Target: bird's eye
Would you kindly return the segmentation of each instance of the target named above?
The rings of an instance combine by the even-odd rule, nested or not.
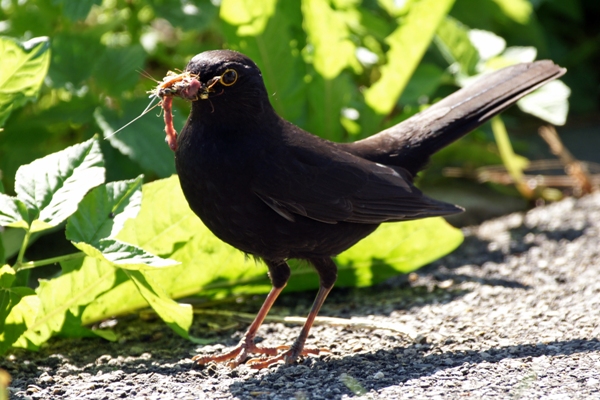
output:
[[[228,69],[221,75],[220,82],[220,83],[224,85],[225,86],[230,86],[234,84],[237,81],[238,75],[236,71],[232,69]]]

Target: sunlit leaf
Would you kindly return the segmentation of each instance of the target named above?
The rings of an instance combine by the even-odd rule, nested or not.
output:
[[[38,346],[29,341],[23,334],[29,327],[33,325],[35,318],[41,306],[40,298],[35,294],[33,289],[25,287],[16,287],[1,291],[0,308],[4,311],[0,317],[4,317],[0,320],[0,355],[12,346],[34,349]],[[3,315],[7,312],[7,316]]]
[[[42,344],[55,334],[61,331],[67,317],[67,311],[79,318],[80,308],[94,300],[98,295],[108,290],[115,284],[115,269],[108,264],[87,256],[86,258],[70,262],[78,265],[67,268],[68,272],[50,280],[40,280],[40,287],[36,290],[39,301],[38,309],[31,315],[27,317],[27,329],[14,345],[18,347],[34,348]]]
[[[458,66],[461,74],[469,76],[476,73],[475,68],[479,60],[479,54],[469,37],[469,30],[458,21],[451,17],[447,17],[439,24],[435,38],[435,42],[442,54],[450,65]]]
[[[533,12],[533,8],[532,3],[528,0],[491,0],[499,6],[504,14],[520,24],[526,24],[528,23]]]
[[[193,310],[190,304],[181,304],[171,300],[158,284],[152,280],[151,276],[140,271],[127,271],[126,273],[134,283],[140,293],[156,313],[160,316],[163,321],[182,337],[189,338],[188,331],[192,323],[193,317]]]
[[[23,43],[9,37],[0,37],[0,55],[2,66],[0,70],[0,128],[4,125],[10,113],[36,97],[47,73],[50,61],[49,41],[48,37],[35,38]]]
[[[221,2],[220,15],[221,19],[232,25],[238,26],[237,31],[237,36],[257,36],[264,32],[267,22],[273,16],[277,1],[275,0],[224,0]]]
[[[0,226],[3,226],[17,228],[27,228],[31,222],[26,205],[22,201],[15,197],[13,197],[0,193]]]
[[[555,125],[564,125],[567,118],[569,107],[568,99],[571,93],[571,89],[561,81],[557,80],[548,83],[525,97],[518,101],[517,104],[522,111],[529,113]]]
[[[77,242],[85,242],[91,244],[97,244],[101,239],[114,237],[121,229],[127,219],[136,217],[141,203],[141,186],[144,178],[140,176],[136,180],[111,182],[91,190],[79,204],[78,209],[68,220],[66,230],[67,239]]]
[[[345,68],[356,62],[355,54],[356,48],[355,44],[350,40],[350,32],[342,14],[333,10],[330,6],[328,0],[304,0],[302,3],[302,11],[304,19],[303,25],[308,37],[308,39],[314,48],[312,57],[312,61],[315,69],[325,80],[330,80],[336,78],[341,72]]]
[[[429,45],[438,26],[446,15],[455,0],[420,0],[412,3],[409,12],[402,20],[400,26],[385,40],[390,47],[387,54],[388,63],[381,67],[381,78],[365,91],[365,98],[367,105],[380,115],[386,115],[392,110],[408,81]]]
[[[106,262],[116,267],[132,270],[141,270],[157,268],[170,267],[178,264],[178,262],[173,260],[160,258],[136,246],[113,239],[101,239],[93,245],[82,242],[73,242],[73,245],[82,251],[87,255]]]
[[[291,1],[278,1],[273,15],[268,13],[256,18],[262,20],[266,17],[271,17],[264,21],[265,25],[263,29],[257,30],[253,14],[245,8],[236,8],[236,4],[242,0],[224,0],[221,6],[221,14],[230,12],[240,14],[238,19],[229,18],[224,20],[223,31],[227,41],[227,47],[242,52],[254,60],[260,68],[273,106],[280,115],[290,121],[300,125],[305,122],[307,111],[306,85],[304,78],[306,67],[300,53],[299,42],[295,33],[302,28],[302,22],[299,2]],[[260,0],[246,2],[247,7],[254,6],[259,10],[267,6]],[[238,31],[245,33],[238,35]]]
[[[78,204],[88,191],[94,187],[104,182],[104,164],[98,141],[94,138],[80,144],[75,145],[56,153],[47,156],[20,167],[16,175],[15,189],[17,196],[28,207],[30,218],[34,221],[32,225],[32,231],[41,230],[58,225],[76,211]]]

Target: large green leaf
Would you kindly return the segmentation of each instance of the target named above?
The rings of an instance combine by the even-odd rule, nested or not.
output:
[[[237,0],[222,0],[220,15],[223,21],[223,29],[227,42],[227,47],[240,51],[252,58],[261,69],[267,90],[271,95],[270,101],[277,112],[286,119],[301,126],[306,117],[306,86],[303,79],[306,69],[300,53],[302,38],[296,34],[301,31],[301,23],[300,2],[291,1]]]
[[[93,245],[83,242],[73,242],[73,245],[89,256],[108,263],[112,266],[130,270],[144,270],[156,268],[170,267],[178,264],[178,262],[173,260],[160,258],[136,246],[113,239],[102,239]]]
[[[21,347],[34,348],[37,347],[30,344],[27,339],[22,336],[33,323],[41,305],[40,301],[34,290],[26,287],[14,287],[6,289],[0,289],[0,355],[21,340]]]
[[[0,226],[4,226],[16,228],[27,228],[31,222],[26,205],[22,201],[15,197],[13,197],[0,193]]]
[[[126,220],[137,216],[141,203],[141,188],[144,177],[140,176],[135,180],[111,182],[91,190],[79,204],[78,209],[68,220],[66,230],[67,239],[77,242],[84,242],[94,245],[98,243],[101,239],[114,237],[122,228]]]
[[[102,130],[104,136],[112,146],[141,165],[144,169],[155,173],[160,177],[166,177],[172,175],[175,171],[173,153],[165,143],[164,123],[162,118],[157,117],[158,112],[151,112],[116,134],[113,133],[139,116],[149,103],[148,99],[138,99],[131,102],[124,102],[121,113],[105,108],[98,108],[94,113],[95,120]],[[179,130],[187,118],[174,110],[174,121]]]
[[[58,225],[77,210],[78,205],[88,191],[104,182],[104,164],[97,137],[70,147],[62,151],[47,156],[20,167],[16,175],[15,189],[17,196],[27,207],[29,211],[30,220],[33,220],[31,231],[37,231]]]
[[[226,244],[214,236],[190,210],[179,186],[177,176],[144,185],[142,206],[137,219],[127,221],[117,238],[137,245],[152,253],[167,256],[183,264],[163,270],[147,270],[143,273],[159,284],[173,299],[198,294],[220,297],[235,293],[267,293],[270,287],[266,267],[246,258],[243,253]],[[374,284],[399,273],[406,273],[448,253],[462,242],[461,231],[453,228],[440,218],[405,223],[384,224],[375,233],[335,259],[339,268],[339,284],[345,286],[364,286]],[[83,315],[84,323],[90,323],[114,314],[122,314],[147,305],[133,282],[129,281],[121,284],[89,305]],[[292,268],[293,272],[287,290],[302,290],[318,287],[318,280],[312,268]],[[168,197],[168,206],[163,200]]]
[[[571,89],[558,79],[557,81],[550,82],[518,101],[517,104],[521,110],[528,113],[536,116],[555,125],[565,125],[569,108],[568,99],[571,93]]]
[[[80,318],[81,308],[91,302],[101,294],[113,287],[115,282],[116,270],[110,265],[94,258],[86,257],[86,258],[73,261],[66,264],[76,264],[65,267],[62,276],[48,280],[40,280],[40,285],[36,291],[39,302],[39,307],[34,314],[35,318],[27,317],[26,323],[27,329],[14,345],[18,347],[35,348],[45,342],[53,335],[61,331],[69,311],[73,317]]]
[[[417,0],[412,3],[408,13],[399,26],[386,40],[390,48],[387,54],[388,62],[381,69],[381,77],[378,81],[365,91],[365,99],[368,106],[380,115],[386,115],[392,110],[399,97],[430,43],[439,25],[450,9],[455,0]]]
[[[330,80],[336,78],[341,72],[345,68],[356,62],[355,54],[356,48],[355,44],[350,40],[350,31],[346,23],[342,14],[333,10],[330,5],[328,0],[304,0],[302,3],[302,11],[304,19],[303,27],[308,36],[308,40],[314,49],[312,60],[315,70],[326,80]]]
[[[141,271],[127,271],[126,273],[134,283],[140,293],[152,308],[160,317],[163,321],[182,337],[189,338],[188,332],[193,320],[193,310],[190,304],[180,304],[172,300],[168,296],[157,283],[153,281],[149,274],[145,274]]]
[[[0,127],[4,126],[7,118],[13,110],[20,107],[36,97],[47,73],[50,61],[49,41],[47,37],[40,37],[21,43],[14,39],[6,37],[0,37],[0,57],[2,64],[0,71]]]
[[[468,29],[458,21],[451,17],[446,17],[440,24],[436,32],[435,42],[448,63],[462,74],[468,76],[474,75],[476,71],[475,67],[479,61],[479,53],[476,48],[471,42]]]

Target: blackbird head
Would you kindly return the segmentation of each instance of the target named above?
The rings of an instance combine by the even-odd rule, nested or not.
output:
[[[220,114],[224,112],[231,114],[237,112],[263,110],[270,105],[260,69],[251,59],[240,53],[229,50],[213,50],[198,54],[191,59],[186,68],[186,72],[196,76],[202,87],[193,104],[193,109],[208,109],[212,113]]]

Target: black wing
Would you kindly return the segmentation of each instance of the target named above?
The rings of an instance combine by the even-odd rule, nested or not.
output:
[[[265,203],[284,218],[294,222],[296,214],[326,223],[349,222],[375,224],[390,221],[402,221],[457,213],[463,211],[459,207],[428,198],[412,184],[412,176],[405,170],[399,167],[390,167],[362,159],[340,150],[325,142],[320,141],[310,146],[286,146],[283,154],[276,157],[268,157],[258,162],[254,180],[251,186],[255,194]],[[286,160],[278,166],[275,160]]]

